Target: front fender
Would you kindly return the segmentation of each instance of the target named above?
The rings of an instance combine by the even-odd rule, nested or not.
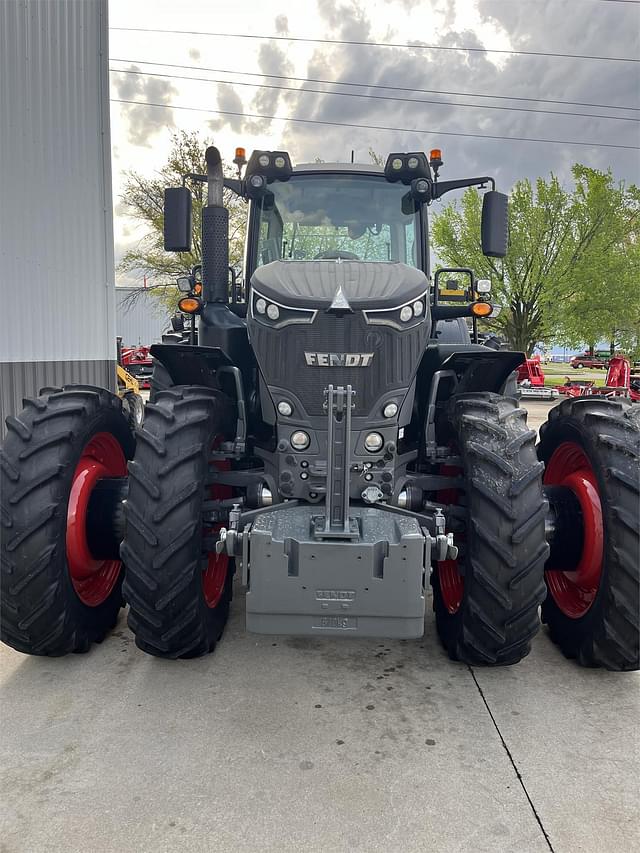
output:
[[[174,385],[199,385],[213,388],[217,388],[218,384],[215,378],[217,370],[221,367],[232,365],[231,361],[221,348],[182,344],[175,345],[167,344],[154,344],[150,349],[151,355],[165,367]]]

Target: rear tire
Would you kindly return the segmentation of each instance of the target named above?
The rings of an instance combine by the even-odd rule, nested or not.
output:
[[[623,399],[612,400],[599,397],[567,399],[550,411],[548,420],[541,428],[538,456],[546,464],[545,483],[560,486],[572,470],[584,469],[587,478],[595,484],[597,495],[595,500],[602,530],[599,537],[600,559],[596,568],[597,582],[585,585],[578,573],[547,569],[545,576],[549,592],[542,608],[542,619],[548,626],[551,637],[567,657],[574,658],[583,666],[603,666],[611,670],[635,670],[640,668],[640,406]]]
[[[212,500],[211,486],[207,484],[212,447],[218,436],[228,433],[236,407],[220,391],[198,387],[177,386],[159,394],[155,403],[147,405],[144,428],[139,432],[135,458],[129,465],[130,481],[128,498],[125,509],[127,525],[121,552],[127,566],[124,594],[130,607],[128,621],[139,648],[152,655],[169,658],[190,658],[213,651],[227,621],[232,591],[233,567],[228,557],[212,555],[205,542],[204,502]],[[206,535],[213,539],[214,531],[212,526]]]
[[[437,629],[442,643],[452,659],[480,665],[504,665],[516,663],[529,653],[531,641],[539,629],[538,608],[545,594],[543,572],[549,549],[544,536],[545,504],[542,493],[542,466],[535,455],[535,433],[526,427],[526,414],[513,399],[490,393],[469,393],[456,396],[450,401],[446,423],[446,437],[462,458],[465,492],[450,502],[467,508],[460,518],[464,528],[462,532],[451,526],[462,549],[457,560],[436,564],[432,576]],[[437,503],[442,503],[447,493],[440,493]]]
[[[87,550],[86,534],[77,522],[85,516],[87,491],[82,498],[82,483],[91,483],[92,474],[110,477],[126,477],[126,460],[133,456],[134,444],[119,398],[105,390],[86,386],[65,386],[63,390],[51,389],[36,398],[24,401],[25,409],[16,417],[7,418],[8,435],[0,453],[0,479],[2,518],[1,573],[1,640],[23,653],[54,656],[87,651],[92,642],[100,642],[116,622],[123,601],[121,589],[123,574],[120,560],[93,560]],[[70,530],[78,534],[70,540]]]

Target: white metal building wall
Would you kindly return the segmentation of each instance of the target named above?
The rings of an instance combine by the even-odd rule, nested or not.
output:
[[[123,345],[127,346],[148,345],[161,341],[162,332],[170,326],[170,313],[157,297],[150,291],[139,288],[123,287],[116,287],[116,334],[122,338]]]
[[[3,418],[20,407],[20,398],[37,393],[39,386],[74,381],[113,386],[115,351],[115,307],[109,118],[107,0],[12,0],[0,4],[0,405]]]

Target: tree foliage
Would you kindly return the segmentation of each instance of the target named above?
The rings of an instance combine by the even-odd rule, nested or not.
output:
[[[175,308],[179,295],[175,287],[175,278],[188,272],[191,267],[201,262],[201,213],[206,200],[206,183],[187,180],[193,196],[192,248],[190,253],[168,253],[163,250],[163,201],[165,188],[182,184],[184,176],[189,173],[206,174],[205,151],[210,142],[203,140],[197,132],[180,131],[173,134],[171,149],[166,163],[160,171],[151,177],[133,171],[127,172],[124,188],[120,198],[127,208],[128,215],[146,226],[146,233],[138,242],[126,251],[118,267],[119,271],[132,273],[140,279],[147,276],[159,296],[171,309]],[[247,210],[245,202],[229,190],[224,190],[224,204],[229,210],[230,264],[239,267],[242,261]],[[233,176],[233,168],[224,166],[225,175]]]
[[[620,319],[625,315],[617,303],[629,300],[638,306],[638,294],[632,295],[634,275],[637,283],[638,225],[639,198],[637,188],[615,183],[610,172],[603,173],[577,164],[573,167],[574,189],[567,191],[553,174],[547,181],[539,177],[534,186],[527,180],[518,182],[511,193],[509,218],[510,248],[505,260],[487,258],[482,255],[480,240],[481,196],[475,189],[467,189],[460,203],[449,204],[436,218],[432,231],[432,241],[441,261],[448,266],[471,266],[478,277],[491,278],[496,299],[504,308],[494,324],[514,348],[530,352],[536,343],[553,339],[587,343],[608,336],[613,327],[620,328]]]

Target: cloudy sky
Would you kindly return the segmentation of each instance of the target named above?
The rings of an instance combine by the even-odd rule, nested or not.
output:
[[[508,190],[517,179],[555,172],[569,184],[571,165],[577,161],[602,169],[611,167],[616,177],[638,183],[640,175],[640,107],[640,63],[531,54],[575,54],[640,59],[640,3],[627,0],[298,0],[290,5],[280,0],[242,3],[237,0],[110,0],[111,107],[116,253],[141,235],[119,204],[123,171],[131,168],[151,175],[166,159],[171,129],[199,129],[231,161],[235,147],[289,150],[294,164],[321,158],[326,161],[347,161],[355,149],[356,161],[369,162],[368,149],[379,152],[444,149],[443,178],[490,173],[497,178],[499,188]],[[498,52],[427,49],[424,45],[491,49]],[[335,41],[390,43],[395,46],[339,44]],[[557,140],[555,144],[519,141],[516,137]],[[121,100],[166,105],[152,107],[117,102]],[[370,129],[363,125],[394,128],[390,130]],[[293,122],[292,117],[319,123]],[[551,111],[584,115],[552,115]]]

